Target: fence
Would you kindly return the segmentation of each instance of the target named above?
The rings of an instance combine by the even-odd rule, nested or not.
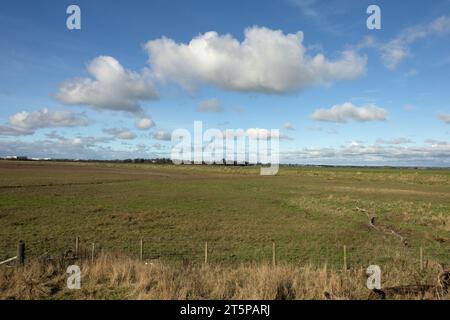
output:
[[[17,266],[23,266],[25,263],[25,243],[21,241],[19,243],[17,247],[17,255],[0,262],[0,265],[6,264],[13,261],[16,261]]]
[[[344,270],[351,268],[362,267],[372,264],[378,264],[382,265],[390,260],[404,260],[415,265],[422,271],[428,264],[428,260],[442,257],[445,261],[450,257],[443,252],[421,247],[406,252],[404,248],[395,253],[387,252],[366,260],[360,257],[360,253],[355,252],[355,246],[341,245],[330,246],[318,255],[312,251],[305,252],[288,245],[274,241],[264,243],[259,246],[254,245],[246,247],[239,243],[239,250],[228,243],[226,247],[222,241],[211,241],[188,243],[155,243],[141,238],[134,240],[134,246],[127,246],[128,250],[117,250],[110,246],[105,246],[100,242],[81,241],[77,235],[74,240],[72,245],[68,245],[67,249],[52,256],[48,251],[44,254],[49,259],[63,258],[69,260],[74,260],[78,259],[87,260],[93,263],[100,252],[106,251],[125,254],[129,256],[133,256],[142,261],[162,260],[167,261],[179,261],[194,264],[258,262],[263,262],[275,265],[286,262],[294,262],[298,264],[319,266],[326,265]],[[25,262],[25,243],[21,241],[17,246],[17,255],[0,262],[0,265],[9,265],[13,262],[18,266],[23,266]],[[36,254],[32,257],[44,256]],[[28,250],[33,247],[27,246]]]

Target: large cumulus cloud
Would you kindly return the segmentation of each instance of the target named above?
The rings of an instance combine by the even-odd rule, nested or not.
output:
[[[330,83],[334,81],[355,79],[365,72],[366,58],[352,51],[345,51],[336,59],[332,60],[328,59],[321,53],[309,57],[303,44],[303,33],[285,34],[279,30],[273,30],[262,27],[253,27],[245,30],[245,39],[241,42],[230,35],[220,35],[216,32],[207,32],[194,38],[187,44],[177,43],[173,40],[165,37],[147,42],[145,47],[149,55],[149,63],[156,78],[163,81],[173,81],[178,83],[188,90],[194,90],[199,84],[208,84],[222,89],[247,92],[278,93],[278,94],[295,91],[300,91],[308,86]]]
[[[60,86],[56,98],[65,104],[80,105],[86,105],[98,109],[105,109],[117,111],[125,111],[136,114],[143,113],[139,101],[158,99],[159,95],[151,80],[151,76],[148,71],[136,72],[125,69],[115,58],[108,56],[99,56],[89,63],[87,69],[93,78],[75,78],[66,80]]]

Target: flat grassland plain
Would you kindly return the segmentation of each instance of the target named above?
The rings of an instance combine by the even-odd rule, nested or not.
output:
[[[205,243],[208,242],[208,264],[229,267],[245,264],[272,264],[273,244],[275,242],[277,264],[321,267],[326,265],[337,270],[343,267],[343,247],[346,246],[348,269],[356,269],[375,264],[385,267],[394,265],[411,270],[419,269],[420,248],[422,248],[424,263],[446,264],[450,263],[450,170],[438,169],[344,168],[281,167],[278,176],[260,176],[258,167],[230,167],[216,166],[41,162],[0,161],[0,260],[14,256],[17,244],[22,239],[26,244],[27,258],[60,254],[69,249],[74,249],[76,235],[80,238],[80,250],[88,251],[94,241],[98,252],[116,253],[138,258],[140,248],[140,239],[144,239],[143,256],[144,261],[200,265],[204,262]],[[368,214],[375,214],[375,228],[370,226]]]

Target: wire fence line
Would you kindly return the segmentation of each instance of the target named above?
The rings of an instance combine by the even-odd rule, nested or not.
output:
[[[8,263],[16,260],[17,258],[17,256],[15,256],[13,257],[0,262],[0,265]]]
[[[386,250],[374,252],[365,252],[366,248],[350,245],[337,243],[324,245],[320,247],[302,248],[290,242],[267,241],[256,243],[221,241],[185,241],[173,240],[157,241],[147,238],[139,238],[122,241],[120,247],[110,241],[99,241],[85,240],[75,237],[71,242],[66,241],[55,244],[47,241],[27,241],[27,258],[31,259],[45,257],[53,259],[64,257],[71,259],[78,258],[93,262],[100,253],[104,252],[119,253],[127,256],[145,261],[159,260],[170,262],[181,262],[193,264],[212,263],[238,264],[243,263],[266,263],[270,264],[285,263],[293,263],[301,265],[323,266],[325,265],[342,269],[362,267],[372,264],[384,264],[392,262],[404,261],[422,268],[427,265],[429,260],[450,263],[450,251],[439,248],[420,247],[414,248],[386,248]],[[25,259],[25,244],[21,242],[17,248],[17,256],[1,261],[0,265],[7,265],[16,260],[20,255],[19,264],[23,264]]]

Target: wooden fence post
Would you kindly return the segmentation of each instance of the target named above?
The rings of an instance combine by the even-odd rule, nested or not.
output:
[[[276,265],[276,246],[275,241],[273,241],[272,246],[272,262],[274,268]]]
[[[204,260],[205,266],[208,262],[208,243],[206,240],[205,245],[205,262]]]
[[[95,251],[95,243],[92,243],[92,247],[91,258],[91,263],[94,263]]]
[[[140,259],[142,262],[143,258],[143,240],[141,237],[140,242]]]
[[[77,235],[75,245],[75,255],[78,256],[79,250],[79,238]]]
[[[423,263],[423,249],[424,248],[420,247],[420,269],[422,272],[424,264]]]
[[[344,269],[346,272],[347,268],[347,250],[346,245],[343,246],[343,251],[344,265]]]
[[[24,266],[25,260],[25,243],[22,241],[20,241],[17,247],[17,265],[20,266]]]

